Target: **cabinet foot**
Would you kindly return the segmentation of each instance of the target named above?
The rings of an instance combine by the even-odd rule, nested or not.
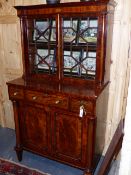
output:
[[[23,150],[19,148],[15,147],[15,152],[16,150],[17,157],[19,161],[22,161],[22,158]]]
[[[91,171],[87,170],[85,170],[83,175],[93,175],[93,173]]]

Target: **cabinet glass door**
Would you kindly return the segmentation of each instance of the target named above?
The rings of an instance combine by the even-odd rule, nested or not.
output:
[[[42,19],[38,18],[40,19],[28,19],[27,23],[28,33],[28,37],[27,35],[28,41],[28,52],[29,64],[30,72],[33,73],[39,73],[56,74],[57,69],[56,60],[56,23],[55,19],[51,18],[46,18]]]
[[[84,18],[86,17],[77,17],[79,18],[73,17],[64,17],[66,18],[62,18],[62,24],[63,38],[62,36],[63,44],[63,72],[64,76],[72,77],[76,77],[86,79],[95,79],[96,71],[96,59],[97,55],[96,54],[97,41],[98,23],[98,19],[96,18],[90,17]]]

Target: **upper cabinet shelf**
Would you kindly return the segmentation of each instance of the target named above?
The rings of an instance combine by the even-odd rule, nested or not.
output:
[[[76,82],[81,83],[93,83],[102,84],[104,80],[106,47],[106,31],[108,23],[108,19],[107,16],[109,7],[114,8],[113,1],[107,1],[99,0],[101,1],[84,2],[74,3],[76,2],[53,5],[22,6],[16,7],[18,14],[21,20],[22,36],[23,55],[24,75],[25,78],[38,79],[42,80],[43,79],[72,83]]]
[[[92,18],[86,17],[88,18],[63,18],[62,21],[62,29],[63,39],[64,43],[69,43],[73,45],[77,45],[81,44],[85,45],[93,43],[94,44],[98,43],[97,42],[98,21],[98,19],[96,18]],[[31,42],[35,42],[40,43],[38,42],[47,43],[52,43],[56,42],[56,21],[52,19],[46,18],[48,19],[36,19],[28,21],[29,38]]]

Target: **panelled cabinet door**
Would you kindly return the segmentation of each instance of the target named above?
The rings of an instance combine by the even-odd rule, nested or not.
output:
[[[71,114],[73,113],[68,113],[61,111],[55,111],[53,114],[53,130],[52,128],[53,133],[52,137],[53,143],[53,151],[55,155],[53,155],[59,159],[61,159],[66,162],[74,164],[77,166],[84,166],[85,161],[85,155],[86,149],[84,145],[86,145],[87,139],[84,140],[85,136],[86,138],[87,129],[85,128],[86,122],[84,118],[81,118],[77,115]]]
[[[63,49],[62,56],[63,60],[63,77],[77,77],[75,78],[90,80],[90,79],[94,80],[95,79],[96,71],[96,59],[97,55],[96,54],[97,50],[98,30],[98,16],[90,15],[91,14],[85,15],[85,14],[80,15],[80,14],[76,16],[76,14],[65,15],[62,14],[61,18],[62,24],[62,33],[61,37]]]
[[[43,108],[39,107],[35,107],[34,105],[26,104],[24,107],[24,105],[20,107],[24,109],[24,113],[21,113],[21,121],[20,126],[22,133],[21,131],[22,137],[22,142],[24,147],[28,149],[29,148],[33,150],[34,151],[41,151],[41,153],[43,153],[48,152],[49,148],[48,141],[49,143],[49,138],[48,133],[50,133],[49,128],[49,117],[47,113]]]

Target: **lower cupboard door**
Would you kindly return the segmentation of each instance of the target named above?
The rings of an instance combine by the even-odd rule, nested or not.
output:
[[[70,164],[83,168],[86,162],[86,157],[87,137],[87,128],[86,123],[87,125],[86,118],[81,118],[77,115],[73,115],[70,113],[65,113],[57,111],[58,112],[54,112],[52,117],[53,119],[53,138],[52,136],[53,144],[53,151],[55,154],[54,156],[59,159]]]
[[[48,145],[49,139],[48,132],[49,134],[49,117],[48,113],[43,109],[45,108],[33,106],[29,104],[28,104],[24,106],[24,112],[21,116],[21,120],[20,125],[21,130],[22,140],[24,147],[32,151],[34,151],[40,153],[45,153],[48,151],[49,147]]]

